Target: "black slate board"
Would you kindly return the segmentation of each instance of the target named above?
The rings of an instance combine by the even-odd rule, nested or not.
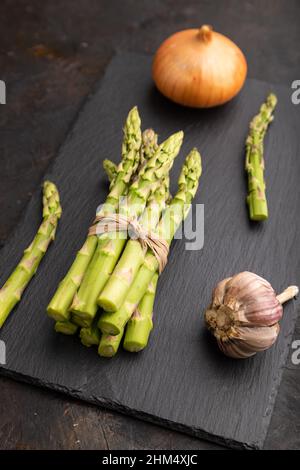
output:
[[[64,214],[55,240],[20,303],[1,331],[0,338],[7,343],[7,364],[1,367],[1,373],[55,390],[156,423],[231,446],[261,447],[266,434],[297,314],[295,301],[286,306],[279,342],[271,350],[247,361],[233,361],[222,356],[211,337],[205,331],[201,314],[210,301],[211,291],[217,281],[231,274],[247,269],[266,277],[278,291],[292,283],[300,283],[300,267],[297,255],[300,242],[299,217],[300,190],[298,186],[300,165],[298,136],[300,127],[299,109],[290,102],[290,90],[249,79],[239,97],[222,108],[211,110],[188,110],[167,102],[153,87],[150,76],[151,58],[142,55],[122,54],[113,59],[95,95],[88,101],[47,176],[59,185]],[[174,130],[185,129],[184,149],[174,166],[174,183],[184,156],[191,147],[198,146],[203,156],[203,175],[195,202],[205,204],[205,242],[202,251],[186,251],[184,241],[177,240],[173,243],[168,266],[161,278],[155,308],[155,326],[149,346],[142,354],[134,355],[123,351],[113,360],[100,359],[95,350],[83,348],[77,339],[54,334],[52,321],[44,314],[47,304],[84,238],[98,202],[104,199],[107,189],[100,161],[108,157],[118,162],[123,120],[133,104],[138,104],[145,128],[153,125],[163,139]],[[243,167],[245,138],[249,121],[271,88],[277,93],[279,101],[275,120],[267,136],[265,150],[270,220],[263,224],[249,224],[244,198],[246,189]],[[1,285],[19,258],[22,250],[31,240],[40,221],[41,196],[37,190],[15,232],[0,253]]]

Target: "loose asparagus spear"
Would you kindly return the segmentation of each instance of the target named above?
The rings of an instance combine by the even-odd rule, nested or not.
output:
[[[115,268],[98,299],[98,303],[105,311],[110,312],[118,310],[121,306],[125,298],[130,286],[145,258],[145,252],[139,241],[131,239],[127,243],[125,248]],[[141,226],[148,230],[154,231],[159,221],[162,212],[163,212],[169,192],[169,177],[162,181],[162,185],[153,193],[141,218]]]
[[[141,135],[140,125],[141,123],[137,108],[135,107],[129,112],[124,129],[124,135],[122,147],[122,159],[117,169],[117,174],[105,203],[101,209],[101,213],[111,212],[118,207],[119,199],[125,192],[132,176],[135,172],[139,164],[140,157]],[[82,247],[78,252],[74,261],[66,275],[60,284],[48,306],[47,311],[48,315],[56,320],[60,321],[69,320],[70,316],[69,308],[95,251],[98,241],[98,236],[88,236]]]
[[[178,182],[178,191],[167,208],[158,226],[158,233],[160,237],[164,239],[170,244],[178,227],[187,214],[187,207],[191,202],[197,190],[201,171],[201,159],[197,150],[193,149],[187,157],[183,166]],[[104,312],[100,317],[98,325],[103,334],[118,335],[122,330],[133,313],[135,306],[139,304],[151,280],[158,269],[158,262],[156,258],[150,250],[148,250],[144,262],[139,271],[130,288],[123,304],[119,310],[113,313]]]
[[[275,107],[277,103],[277,99],[274,94],[270,94],[265,103],[261,106],[260,111],[253,119],[250,124],[249,134],[246,141],[246,163],[245,168],[248,174],[248,192],[247,201],[249,208],[249,213],[250,219],[258,221],[268,219],[268,210],[265,190],[264,169],[263,146],[264,137],[268,127],[274,118],[273,113]]]
[[[92,321],[96,314],[98,308],[97,299],[114,268],[126,243],[126,237],[122,234],[111,233],[100,237],[100,242],[95,253],[82,282],[78,292],[75,296],[71,308],[72,312],[76,313],[77,315]],[[174,159],[178,154],[183,140],[183,132],[178,132],[170,137],[160,145],[155,153],[146,163],[146,164],[139,173],[137,180],[130,186],[125,204],[120,204],[119,211],[121,214],[134,218],[139,217],[144,209],[149,196],[161,183],[162,178],[167,175],[173,163]]]
[[[153,323],[152,319],[154,302],[158,279],[158,272],[153,277],[142,299],[127,324],[123,346],[124,349],[131,352],[138,352],[144,349],[148,343],[150,333],[153,327]]]
[[[54,240],[58,221],[61,216],[62,210],[60,204],[58,191],[55,185],[49,181],[45,181],[43,185],[43,220],[34,239],[30,245],[25,251],[21,260],[0,291],[0,329],[14,306],[20,301],[23,292],[26,287],[35,273],[51,241]]]
[[[111,357],[115,356],[117,352],[122,339],[124,330],[121,330],[119,334],[117,335],[110,335],[102,334],[99,345],[98,350],[98,354],[103,357]]]
[[[73,335],[77,332],[78,328],[78,325],[75,324],[70,321],[59,321],[55,322],[55,331],[66,335]]]

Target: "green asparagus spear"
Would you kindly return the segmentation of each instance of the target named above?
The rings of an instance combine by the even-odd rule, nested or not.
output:
[[[79,290],[75,297],[71,306],[71,311],[84,318],[89,318],[91,322],[96,314],[98,308],[97,299],[113,270],[126,243],[126,235],[112,233],[100,237],[97,249],[82,282]],[[147,161],[145,166],[141,170],[136,181],[130,186],[125,204],[120,204],[119,211],[121,214],[133,218],[139,217],[145,207],[148,197],[161,184],[161,180],[168,174],[175,158],[178,154],[183,140],[183,132],[179,132],[173,135],[160,145],[154,155]]]
[[[270,94],[265,102],[261,107],[259,113],[253,119],[250,124],[249,134],[246,141],[246,163],[245,168],[248,174],[248,192],[247,201],[249,208],[249,215],[251,220],[260,221],[268,218],[268,210],[265,190],[264,169],[263,144],[265,134],[269,125],[274,118],[273,113],[275,107],[277,103],[277,99],[274,94]]]
[[[139,165],[141,140],[140,119],[137,108],[135,107],[129,112],[124,129],[124,135],[122,147],[122,159],[117,169],[117,175],[105,203],[101,209],[101,213],[111,212],[118,207],[119,199],[127,189],[130,180]],[[69,308],[92,258],[97,246],[98,240],[97,236],[89,236],[82,247],[78,252],[72,265],[64,278],[60,283],[53,297],[48,306],[47,311],[48,315],[56,320],[60,321],[69,320],[70,316]]]
[[[124,349],[131,352],[138,352],[144,349],[148,343],[150,333],[153,327],[153,323],[152,319],[153,313],[153,309],[158,279],[158,272],[153,277],[142,299],[127,324],[123,346]]]
[[[14,306],[20,301],[23,292],[26,287],[35,273],[51,241],[54,240],[57,225],[62,212],[60,204],[58,191],[55,185],[49,181],[45,181],[43,185],[43,220],[34,239],[30,245],[25,251],[21,260],[0,291],[0,329]]]
[[[197,150],[193,149],[187,157],[183,166],[178,183],[178,191],[167,208],[158,226],[158,233],[160,237],[164,239],[170,244],[178,227],[187,214],[187,208],[196,193],[201,172],[201,159]],[[151,280],[158,269],[158,261],[152,252],[148,250],[143,264],[140,269],[131,286],[124,302],[120,309],[113,313],[104,312],[100,317],[98,325],[103,334],[117,335],[121,332],[133,313],[135,306],[139,304]]]

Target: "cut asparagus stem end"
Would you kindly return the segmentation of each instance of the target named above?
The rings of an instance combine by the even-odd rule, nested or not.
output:
[[[101,357],[105,357],[110,358],[115,356],[116,352],[113,346],[111,345],[107,345],[103,346],[100,344],[98,349],[98,353]]]
[[[81,303],[77,305],[78,304],[73,303],[70,308],[70,310],[72,313],[72,315],[74,315],[79,318],[80,317],[84,319],[90,320],[92,321],[96,314],[98,309],[98,307],[96,303],[89,308],[82,301]]]
[[[142,350],[147,346],[151,330],[152,330],[153,326],[152,320],[148,317],[140,319],[132,319],[128,322],[125,336],[123,344],[124,349],[130,352],[138,352]]]
[[[299,288],[297,286],[293,285],[294,286],[290,286],[284,290],[281,294],[277,295],[277,297],[278,301],[282,304],[292,299],[297,296],[299,292]]]
[[[135,342],[125,341],[127,342],[123,344],[123,347],[126,351],[134,353],[142,351],[147,345],[147,344],[134,341]]]
[[[247,199],[249,208],[249,216],[251,220],[256,221],[262,221],[267,219],[268,217],[268,208],[266,200],[259,200],[255,197],[253,193],[251,193],[248,197]]]
[[[55,328],[54,326],[55,331],[66,335],[73,335],[77,332],[78,328],[78,325],[76,325],[68,321],[57,321],[55,324]]]
[[[58,310],[53,309],[52,307],[48,306],[47,311],[48,316],[55,320],[57,322],[66,322],[69,320],[70,316],[69,312],[66,313],[68,314],[65,314],[66,312]]]
[[[104,311],[112,313],[113,312],[117,311],[119,307],[116,304],[112,299],[108,299],[100,296],[98,299],[98,304]]]
[[[72,290],[73,286],[73,282],[65,282],[64,286],[60,286],[55,293],[49,304],[47,308],[47,315],[57,321],[66,321],[70,320],[71,315],[69,309],[71,303],[74,296],[74,292]],[[71,289],[68,288],[71,286]]]
[[[84,346],[88,347],[99,344],[100,337],[100,333],[99,331],[99,335],[93,333],[89,331],[88,332],[89,328],[82,328],[80,331],[80,336],[81,342]]]
[[[77,311],[73,310],[71,310],[72,314],[72,318],[80,318],[82,320],[86,320],[84,321],[90,322],[94,317],[84,312],[82,312],[78,313]]]
[[[135,341],[137,340],[132,341],[126,340],[126,343],[124,340],[123,347],[124,349],[129,352],[139,352],[143,350],[147,346],[148,338],[146,342]]]
[[[110,335],[103,334],[100,340],[98,351],[98,354],[102,357],[107,357],[107,358],[115,356],[117,352],[122,339],[123,334],[124,330],[122,329],[119,334],[114,336]]]
[[[100,319],[98,323],[98,327],[101,331],[103,334],[116,336],[120,334],[124,328],[120,327],[114,323],[110,322],[109,319],[100,317]],[[109,315],[105,315],[106,318]]]
[[[82,318],[82,317],[75,314],[72,314],[72,322],[76,324],[81,327],[86,328],[91,326],[92,322],[92,318]]]

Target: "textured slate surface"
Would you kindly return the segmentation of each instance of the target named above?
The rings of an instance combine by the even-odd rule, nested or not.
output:
[[[300,124],[299,112],[290,102],[290,91],[276,86],[279,102],[275,120],[266,140],[267,177],[270,219],[265,225],[249,224],[244,202],[245,184],[243,169],[243,147],[249,121],[270,89],[270,85],[250,79],[241,95],[230,104],[219,109],[204,111],[187,110],[169,103],[155,91],[150,78],[150,58],[140,55],[129,54],[115,57],[108,69],[99,89],[84,108],[47,176],[59,184],[64,212],[56,239],[21,302],[2,330],[0,336],[7,344],[7,364],[0,371],[16,378],[65,392],[77,397],[199,436],[234,446],[260,447],[265,437],[296,317],[295,301],[286,307],[280,338],[275,347],[266,353],[245,362],[235,362],[220,355],[213,341],[204,329],[201,314],[209,302],[212,288],[219,279],[244,269],[252,270],[268,278],[278,291],[290,283],[299,283],[300,265],[294,253],[299,243],[298,207],[299,147],[297,140]],[[45,316],[45,309],[58,281],[64,274],[86,233],[86,228],[93,217],[95,208],[106,194],[105,179],[100,169],[100,159],[108,157],[117,161],[121,140],[120,129],[127,112],[135,104],[139,105],[144,127],[154,126],[163,138],[173,131],[184,128],[186,136],[182,155],[177,160],[173,172],[175,181],[184,155],[193,146],[198,146],[202,154],[204,170],[196,202],[205,204],[205,248],[198,252],[185,251],[183,240],[173,244],[168,267],[161,278],[155,310],[155,327],[148,350],[138,356],[122,352],[113,360],[100,359],[94,350],[87,350],[75,339],[54,334],[52,321]],[[14,234],[1,252],[0,262],[2,283],[31,239],[40,220],[40,191],[36,192]]]

